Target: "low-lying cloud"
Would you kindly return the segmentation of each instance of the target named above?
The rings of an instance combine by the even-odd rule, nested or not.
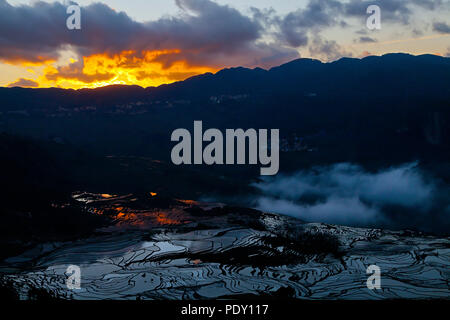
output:
[[[307,171],[302,171],[290,176],[279,176],[253,185],[262,193],[254,199],[255,206],[261,210],[286,214],[311,222],[321,222],[357,226],[400,228],[411,228],[427,231],[446,232],[450,231],[449,219],[450,209],[449,189],[434,179],[427,177],[418,167],[416,162],[375,172],[368,172],[359,166],[345,163],[324,167],[317,167]]]

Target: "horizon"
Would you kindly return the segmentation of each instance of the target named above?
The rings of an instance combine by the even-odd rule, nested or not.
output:
[[[392,52],[390,53],[386,53],[382,55],[371,55],[363,57],[342,57],[336,60],[330,61],[321,61],[320,59],[308,58],[299,58],[288,61],[279,65],[273,66],[269,68],[257,67],[249,68],[241,66],[236,66],[223,68],[218,70],[214,72],[207,72],[194,75],[185,79],[173,82],[165,83],[155,86],[142,86],[138,84],[107,84],[103,86],[93,87],[67,88],[60,87],[56,86],[44,87],[37,87],[37,88],[22,86],[0,86],[0,88],[4,88],[41,89],[53,89],[74,90],[76,91],[89,89],[93,90],[102,88],[115,87],[139,87],[143,89],[147,89],[154,88],[156,89],[166,85],[183,82],[195,77],[204,75],[209,74],[215,75],[224,70],[229,70],[242,68],[250,70],[262,69],[268,72],[272,69],[291,63],[295,61],[306,60],[318,61],[323,64],[330,64],[338,62],[343,59],[364,60],[368,58],[377,57],[379,58],[390,55],[405,55],[415,57],[431,56],[437,58],[450,59],[450,57],[442,56],[437,55],[428,53],[416,55],[411,54],[403,52]]]
[[[146,2],[135,0],[124,4],[119,1],[44,1],[0,0],[0,39],[0,87],[52,88],[94,88],[117,84],[153,87],[185,80],[193,76],[233,67],[260,68],[267,69],[301,58],[309,58],[325,62],[332,62],[344,57],[361,58],[398,52],[415,55],[429,54],[450,57],[450,25],[447,18],[450,13],[450,1],[430,0],[423,2],[400,2],[392,0],[339,1],[335,0],[263,1],[217,0],[183,0]],[[66,26],[71,15],[66,12],[67,7],[76,3],[80,5],[80,29],[69,30]],[[378,29],[368,29],[365,21],[371,16],[366,9],[373,4],[379,5],[381,23]]]

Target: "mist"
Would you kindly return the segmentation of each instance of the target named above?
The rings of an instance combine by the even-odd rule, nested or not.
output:
[[[393,229],[411,229],[436,233],[449,233],[450,229],[449,219],[450,215],[450,189],[439,180],[428,175],[420,169],[418,163],[414,162],[374,172],[369,172],[357,165],[344,163],[323,167],[316,167],[310,170],[297,172],[291,175],[279,175],[273,178],[264,178],[262,182],[253,184],[260,194],[251,200],[256,208],[264,211],[290,215],[308,222],[320,222],[343,225],[366,227],[377,227]]]

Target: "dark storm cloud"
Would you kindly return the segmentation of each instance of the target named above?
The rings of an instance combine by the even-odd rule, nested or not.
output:
[[[262,210],[287,214],[309,221],[361,226],[379,226],[391,228],[418,228],[425,231],[450,232],[450,211],[449,188],[432,178],[428,177],[418,168],[416,162],[375,172],[368,172],[358,166],[345,163],[326,167],[318,167],[308,171],[302,171],[290,176],[281,176],[269,179],[255,185],[263,195],[256,198],[256,206]]]
[[[94,3],[81,9],[81,30],[67,30],[66,25],[67,14],[65,6],[58,2],[35,2],[31,5],[12,6],[5,0],[0,0],[0,60],[11,62],[39,62],[57,60],[62,49],[70,49],[82,56],[98,53],[115,54],[125,50],[134,50],[138,56],[145,50],[176,50],[180,52],[160,55],[156,59],[165,67],[169,67],[173,62],[182,60],[192,65],[225,66],[240,64],[246,66],[271,66],[299,57],[298,52],[294,48],[305,47],[312,43],[316,53],[322,47],[324,56],[335,56],[337,46],[326,40],[317,40],[322,38],[321,31],[334,26],[345,27],[349,25],[349,18],[360,18],[364,26],[367,15],[366,10],[369,5],[376,4],[382,8],[382,20],[391,23],[408,23],[414,7],[424,10],[438,10],[443,6],[448,7],[450,1],[438,0],[352,0],[345,2],[334,0],[310,0],[305,7],[281,16],[272,9],[252,9],[252,16],[244,15],[234,8],[216,3],[210,0],[175,0],[181,12],[175,16],[166,16],[157,20],[143,23],[135,21],[123,12],[117,12],[105,4]],[[448,26],[444,23],[435,24],[435,30],[441,32]],[[267,42],[268,36],[273,39]]]
[[[297,51],[282,47],[277,44],[269,44],[258,41],[265,32],[263,25],[256,19],[245,16],[235,9],[217,4],[208,0],[176,0],[177,5],[185,12],[180,19],[166,18],[147,24],[146,27],[151,30],[161,48],[180,48],[185,50],[185,55],[190,62],[200,65],[209,60],[214,64],[231,65],[235,63],[236,59],[247,65],[261,65],[266,66],[298,57]],[[165,57],[166,61],[170,62],[170,57]]]
[[[242,64],[257,64],[263,62],[267,64],[274,64],[298,57],[298,53],[294,50],[277,45],[263,44],[259,40],[264,31],[262,26],[257,20],[243,15],[237,10],[227,6],[223,6],[208,0],[176,0],[177,4],[182,11],[180,15],[173,17],[165,17],[152,22],[140,23],[133,20],[123,12],[116,12],[105,4],[95,3],[82,8],[81,17],[81,30],[67,30],[66,25],[66,7],[57,2],[53,3],[37,2],[29,6],[11,6],[4,0],[0,0],[0,59],[10,61],[24,61],[37,62],[57,59],[59,49],[70,48],[82,55],[88,55],[96,53],[118,53],[124,50],[135,50],[138,54],[144,50],[164,50],[177,49],[182,51],[176,56],[167,55],[159,58],[165,66],[169,66],[173,61],[182,59],[193,65],[226,65],[240,60]]]
[[[42,2],[37,2],[32,6],[26,6],[14,7],[10,5],[4,0],[0,0],[0,58],[12,61],[19,60],[24,60],[34,62],[38,62],[57,58],[56,48],[67,42],[64,30],[61,26],[65,26],[65,8],[57,3],[53,4],[49,4]]]

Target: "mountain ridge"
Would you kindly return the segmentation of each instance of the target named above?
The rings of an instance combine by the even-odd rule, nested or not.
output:
[[[117,86],[83,90],[0,88],[0,124],[3,132],[14,134],[23,134],[42,139],[55,139],[88,147],[98,152],[109,154],[140,154],[160,158],[170,154],[166,149],[172,131],[178,128],[191,128],[194,120],[203,120],[206,125],[217,128],[279,128],[285,136],[294,135],[305,140],[307,145],[323,150],[322,158],[343,161],[361,161],[389,152],[393,159],[412,161],[424,157],[442,160],[450,141],[450,58],[428,55],[389,54],[379,57],[368,57],[361,59],[346,58],[330,63],[309,59],[298,59],[270,70],[238,68],[224,69],[215,74],[202,74],[183,81],[154,88],[144,88],[137,86]],[[432,148],[445,148],[441,153]]]
[[[236,72],[257,72],[260,74],[265,74],[289,67],[297,67],[324,66],[339,65],[345,63],[352,63],[374,61],[379,61],[385,59],[394,60],[398,62],[398,58],[421,60],[423,62],[426,60],[430,62],[441,62],[446,61],[446,63],[450,65],[450,57],[446,57],[430,54],[413,55],[399,52],[400,53],[389,53],[379,56],[369,56],[361,58],[343,57],[337,60],[329,62],[323,62],[317,59],[307,58],[300,58],[289,61],[280,65],[265,69],[260,67],[250,68],[241,66],[231,67],[221,69],[215,73],[207,72],[190,77],[183,80],[156,86],[144,87],[134,84],[116,84],[95,88],[82,88],[78,89],[54,87],[42,88],[29,88],[17,86],[12,87],[0,86],[0,89],[23,89],[36,91],[49,90],[59,90],[80,92],[101,91],[110,89],[127,88],[133,88],[147,90],[169,87],[175,85],[191,81],[210,79],[215,76],[219,76]]]

